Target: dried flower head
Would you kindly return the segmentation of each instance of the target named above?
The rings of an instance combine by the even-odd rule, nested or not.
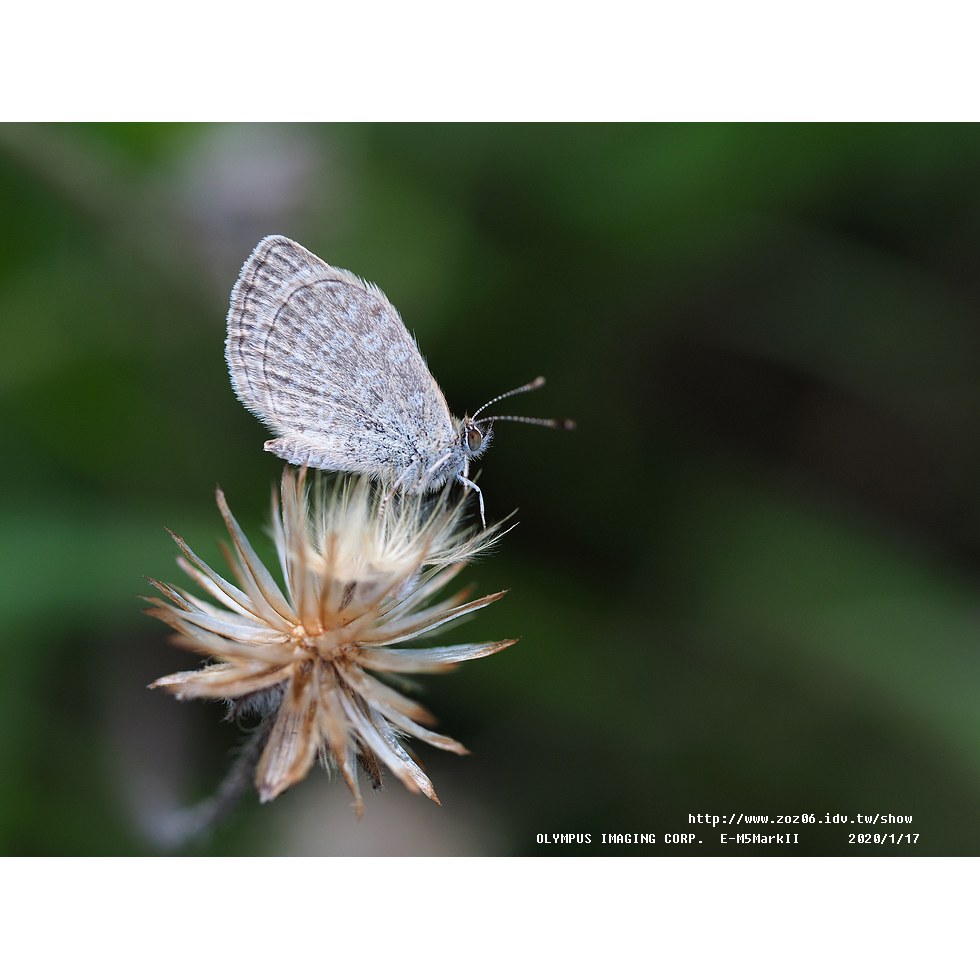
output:
[[[151,580],[167,601],[155,598],[148,612],[175,628],[182,644],[214,660],[200,669],[165,676],[151,684],[182,698],[226,699],[231,705],[230,716],[254,712],[267,719],[268,733],[255,773],[255,784],[262,802],[271,800],[307,775],[315,759],[340,772],[353,794],[358,815],[364,810],[358,783],[358,765],[380,786],[382,762],[410,789],[439,802],[430,780],[404,748],[405,735],[462,755],[467,751],[460,743],[422,727],[434,720],[425,708],[394,687],[399,675],[449,670],[459,662],[487,656],[516,642],[512,640],[427,647],[408,645],[501,598],[503,591],[469,602],[464,591],[442,600],[437,594],[474,557],[499,535],[498,528],[467,534],[461,520],[462,503],[450,504],[446,492],[436,499],[372,489],[367,479],[337,480],[329,490],[321,483],[308,490],[305,470],[296,475],[288,466],[282,478],[281,504],[273,498],[273,536],[285,587],[283,591],[258,557],[218,491],[217,503],[231,536],[233,551],[225,554],[239,584],[232,584],[201,560],[176,534],[180,566],[216,603],[205,601],[167,584]]]

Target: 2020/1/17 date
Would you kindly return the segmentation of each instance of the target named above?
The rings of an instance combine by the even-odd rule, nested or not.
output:
[[[917,844],[919,837],[919,833],[850,833],[848,837],[848,844]]]

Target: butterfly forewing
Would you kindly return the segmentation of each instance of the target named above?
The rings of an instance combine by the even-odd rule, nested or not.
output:
[[[292,240],[273,235],[259,243],[244,266],[231,296],[226,353],[235,391],[246,406],[269,425],[278,437],[265,447],[296,465],[306,463],[317,468],[362,472],[377,476],[421,478],[428,464],[455,444],[456,428],[445,399],[397,312],[380,290],[344,270],[332,267]]]

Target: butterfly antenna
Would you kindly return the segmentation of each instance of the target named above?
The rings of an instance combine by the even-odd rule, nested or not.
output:
[[[542,425],[548,427],[570,430],[575,428],[575,423],[569,419],[543,419],[509,415],[507,416],[496,416],[480,419],[484,422],[505,421],[514,421]],[[534,390],[541,387],[545,384],[545,379],[542,375],[526,384],[497,396],[486,403],[471,416],[471,421],[476,421],[482,412],[491,405],[510,396]]]
[[[510,396],[541,388],[545,383],[545,377],[539,376],[533,380],[533,381],[497,396],[488,401],[471,416],[471,419],[475,421],[486,408],[495,403]]]
[[[512,421],[540,425],[552,428],[558,428],[568,430],[572,430],[576,428],[575,422],[570,419],[547,419],[516,416],[493,416],[480,419],[479,422]]]

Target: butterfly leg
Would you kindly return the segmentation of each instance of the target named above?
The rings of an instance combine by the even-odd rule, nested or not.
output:
[[[484,500],[481,490],[477,484],[470,480],[465,475],[461,474],[458,477],[459,482],[465,486],[475,491],[478,495],[481,520],[484,530],[487,526],[485,517]]]
[[[397,483],[384,495],[378,507],[378,519],[383,520],[387,508],[396,493],[397,487]]]
[[[380,503],[378,512],[379,518],[382,518],[389,504],[399,490],[406,486],[411,485],[414,479],[415,466],[412,466],[402,472],[400,476],[396,479]]]

